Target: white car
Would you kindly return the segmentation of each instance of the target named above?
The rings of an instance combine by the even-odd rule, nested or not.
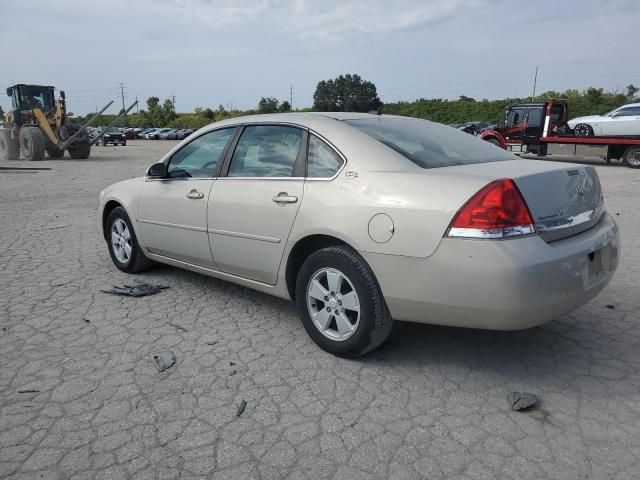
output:
[[[594,115],[575,118],[568,121],[569,127],[574,130],[575,135],[580,136],[640,136],[640,103],[635,103],[622,106],[610,112],[603,115]]]

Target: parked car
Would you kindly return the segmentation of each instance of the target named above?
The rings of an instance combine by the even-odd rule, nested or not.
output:
[[[151,140],[158,140],[162,138],[160,137],[171,130],[172,129],[168,128],[159,128],[154,130],[153,130],[145,135],[145,138]]]
[[[124,134],[121,128],[115,127],[110,127],[101,139],[103,146],[107,146],[109,144],[126,146],[126,139]]]
[[[594,115],[574,118],[567,122],[569,126],[574,132],[575,136],[640,136],[640,103],[635,103],[622,106],[603,115]]]
[[[187,137],[193,133],[195,131],[192,129],[185,129],[181,131],[179,138],[181,140]]]
[[[491,125],[487,122],[472,121],[456,126],[455,128],[466,133],[476,136]]]
[[[175,139],[175,134],[176,130],[172,129],[164,129],[164,131],[161,131],[158,135],[158,136],[160,140],[164,140]]]
[[[123,131],[124,136],[126,140],[134,139],[136,138],[136,134],[135,129],[131,128],[125,128]]]
[[[598,174],[593,166],[525,160],[463,132],[425,120],[384,115],[331,112],[248,116],[214,123],[173,148],[141,177],[118,182],[100,193],[99,220],[114,265],[122,271],[132,273],[146,269],[154,261],[181,267],[295,301],[305,330],[320,347],[340,356],[357,356],[376,348],[388,337],[394,319],[483,329],[512,330],[535,326],[568,313],[595,297],[610,281],[618,265],[619,233],[612,216],[605,210]]]

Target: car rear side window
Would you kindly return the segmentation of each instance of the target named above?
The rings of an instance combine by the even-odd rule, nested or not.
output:
[[[518,157],[472,135],[441,124],[419,119],[396,117],[380,117],[376,118],[346,120],[345,122],[369,135],[408,159],[422,168],[433,168],[518,159]]]
[[[291,177],[302,143],[302,132],[299,128],[275,125],[255,125],[246,127],[239,140],[230,163],[228,177]]]
[[[196,138],[174,153],[169,162],[168,169],[168,174],[169,178],[206,178],[211,177],[216,166],[227,144],[235,132],[235,128],[227,128],[209,132]]]
[[[323,140],[312,134],[309,139],[309,146],[307,166],[307,177],[312,178],[330,178],[334,176],[342,166],[344,162],[342,158],[328,145]]]

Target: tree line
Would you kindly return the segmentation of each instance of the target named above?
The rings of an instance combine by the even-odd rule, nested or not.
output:
[[[462,95],[456,100],[437,98],[421,98],[411,102],[401,101],[383,104],[378,95],[376,86],[373,82],[365,80],[356,74],[349,74],[318,82],[314,95],[314,103],[312,109],[298,109],[294,111],[331,111],[378,112],[426,119],[446,124],[482,121],[497,123],[503,118],[506,107],[512,104],[531,101],[531,98],[507,98],[498,100],[478,99]],[[288,100],[281,101],[274,97],[261,97],[255,109],[241,110],[220,105],[217,109],[198,107],[191,113],[176,113],[173,103],[168,98],[161,103],[158,96],[147,99],[147,108],[120,120],[118,126],[145,127],[198,128],[217,121],[244,115],[291,112],[293,108]],[[550,98],[565,99],[569,101],[571,117],[605,113],[633,100],[640,90],[631,83],[623,92],[608,92],[601,88],[592,87],[585,90],[548,91],[536,96],[534,101],[543,101]],[[109,124],[115,115],[103,115],[98,124]]]

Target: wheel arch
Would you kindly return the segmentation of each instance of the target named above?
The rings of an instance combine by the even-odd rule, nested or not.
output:
[[[479,138],[482,140],[488,141],[491,139],[497,140],[501,148],[507,150],[507,144],[506,140],[501,133],[495,130],[485,130],[480,134]]]
[[[108,217],[111,212],[116,208],[120,207],[125,208],[122,204],[115,200],[110,200],[106,202],[103,210],[101,222],[102,228],[102,232],[105,239],[107,241],[106,222]]]
[[[355,250],[349,243],[335,236],[324,234],[312,234],[302,238],[297,241],[290,251],[287,259],[285,271],[285,279],[287,291],[291,299],[295,300],[296,281],[298,273],[304,262],[310,255],[317,251],[330,246],[346,246]]]

